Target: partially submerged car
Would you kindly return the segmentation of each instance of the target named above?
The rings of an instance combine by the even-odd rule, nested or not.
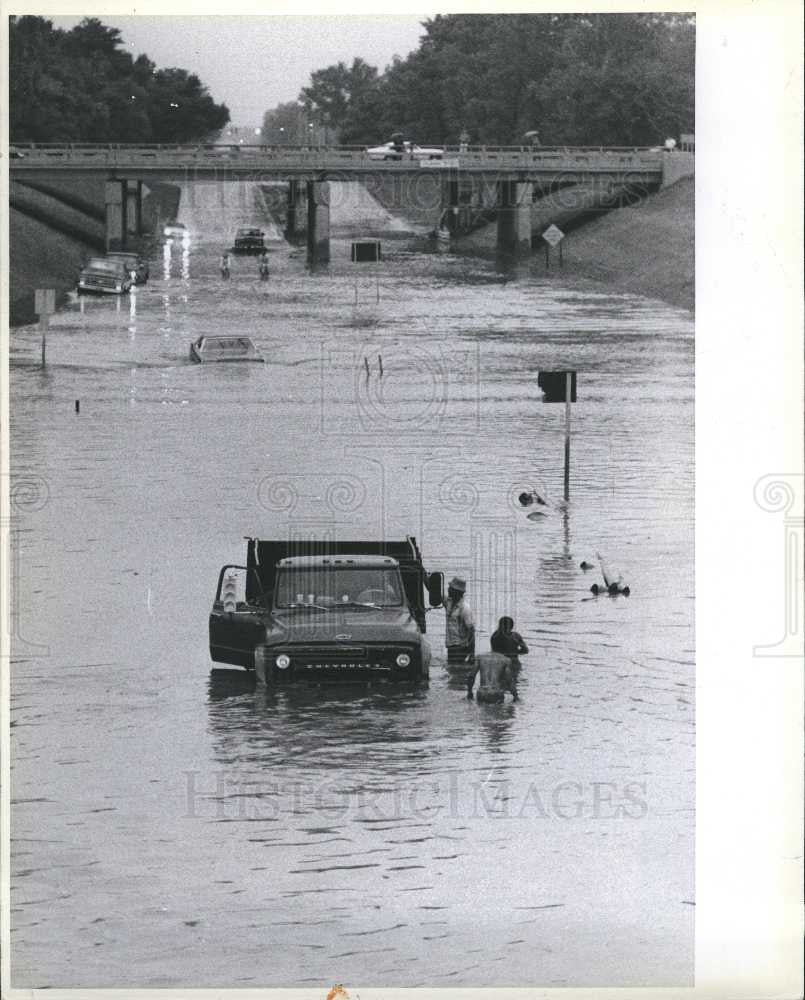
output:
[[[148,281],[150,271],[148,261],[137,253],[120,251],[111,251],[106,254],[107,259],[121,261],[126,267],[129,273],[133,278],[135,284],[142,284]]]
[[[238,665],[257,672],[258,679],[270,686],[287,683],[390,682],[427,683],[431,654],[426,638],[426,601],[434,608],[443,602],[443,574],[425,572],[415,538],[398,541],[270,540],[248,539],[246,566],[227,565],[221,569],[209,622],[210,655],[213,661]]]
[[[400,161],[404,159],[419,159],[434,160],[443,158],[444,150],[439,147],[422,147],[407,141],[397,141],[393,140],[378,146],[368,148],[366,152],[370,159],[381,161]]]
[[[163,234],[167,237],[189,238],[189,232],[185,224],[174,220],[167,222],[163,228]]]
[[[130,291],[132,284],[132,279],[126,266],[122,261],[111,259],[107,257],[96,257],[89,260],[81,269],[77,283],[79,292],[94,292],[116,294],[120,294]]]
[[[233,249],[235,253],[257,254],[265,251],[265,233],[258,228],[239,228],[235,235]]]
[[[190,346],[190,359],[199,363],[222,362],[263,362],[264,358],[259,354],[250,338],[246,336],[201,336]]]

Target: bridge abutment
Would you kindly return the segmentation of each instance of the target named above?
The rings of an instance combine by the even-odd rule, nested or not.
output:
[[[533,196],[533,183],[527,182],[500,180],[497,184],[497,246],[499,251],[510,253],[528,253],[531,249],[531,223]]]

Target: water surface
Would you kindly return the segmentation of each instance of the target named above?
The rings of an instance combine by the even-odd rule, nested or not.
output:
[[[19,617],[12,669],[12,976],[17,987],[366,985],[690,985],[693,968],[694,643],[693,638],[693,326],[689,313],[555,274],[536,257],[507,270],[490,261],[427,253],[422,233],[390,215],[357,186],[343,185],[334,198],[332,264],[313,273],[268,217],[259,187],[199,185],[183,194],[181,217],[193,232],[189,245],[165,244],[152,261],[152,280],[129,297],[75,301],[51,322],[46,370],[38,366],[39,334],[33,327],[15,331],[11,349],[12,437]],[[430,689],[256,693],[244,671],[211,671],[205,626],[219,567],[245,556],[243,536],[284,537],[288,534],[418,539],[428,568],[466,576],[484,648],[500,614],[511,614],[529,646],[516,705],[477,706],[444,668],[442,611],[427,617],[434,658]],[[572,408],[572,499],[562,503],[564,407],[542,403],[536,373],[553,367],[578,369],[579,400]],[[247,333],[266,357],[264,366],[197,366],[187,357],[191,339],[214,333]],[[230,282],[220,280],[217,259],[238,225],[262,222],[271,248],[271,279],[261,283],[254,258],[235,259]],[[581,561],[598,562],[632,586],[629,599],[592,598]],[[380,233],[386,256],[380,269],[356,271],[349,261],[350,238]],[[527,521],[515,499],[528,486],[550,500],[545,516]]]

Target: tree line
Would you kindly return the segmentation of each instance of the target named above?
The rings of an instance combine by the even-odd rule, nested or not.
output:
[[[122,46],[120,31],[91,17],[69,30],[58,29],[42,16],[10,17],[9,34],[9,132],[12,142],[174,142],[200,141],[213,136],[230,120],[227,106],[216,104],[199,78],[181,68],[160,69],[144,54],[135,59]]]
[[[439,15],[424,22],[419,48],[403,59],[397,57],[382,73],[360,58],[315,70],[297,100],[266,112],[263,125],[266,142],[293,131],[297,135],[312,123],[331,132],[331,139],[347,144],[376,144],[397,130],[417,142],[457,144],[465,134],[472,144],[522,144],[526,133],[536,132],[542,145],[654,145],[671,136],[694,131],[695,20],[691,14],[467,14]]]

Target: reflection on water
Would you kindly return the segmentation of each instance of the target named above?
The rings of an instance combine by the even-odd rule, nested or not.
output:
[[[355,184],[338,192],[331,265],[312,273],[268,217],[260,185],[187,185],[180,216],[193,234],[191,245],[162,244],[163,272],[130,296],[76,301],[52,319],[43,373],[36,328],[15,331],[12,359],[12,473],[46,485],[45,499],[19,507],[20,619],[12,676],[13,754],[12,902],[15,986],[285,986],[339,982],[386,985],[667,985],[689,983],[692,973],[693,797],[693,331],[688,315],[664,306],[545,273],[534,259],[497,271],[491,261],[425,253],[414,228],[386,245],[380,301],[355,300],[349,240],[388,223],[383,210]],[[443,611],[426,617],[435,656],[429,690],[322,689],[257,692],[245,672],[209,669],[206,617],[221,564],[243,560],[243,536],[283,537],[289,534],[418,539],[428,568],[465,576],[484,650],[500,615],[511,614],[528,645],[516,704],[481,706],[465,697],[465,674],[445,670]],[[537,371],[568,367],[579,371],[579,402],[574,404],[571,497],[562,500],[563,407],[541,403]],[[222,332],[251,336],[266,365],[198,366],[187,360],[192,339]],[[217,262],[239,224],[263,227],[271,249],[271,279],[261,282],[253,259],[234,259],[230,282],[221,282]],[[589,585],[600,578],[599,555],[631,585],[631,598],[590,597]],[[515,498],[533,487],[549,500],[543,517],[528,521]]]

